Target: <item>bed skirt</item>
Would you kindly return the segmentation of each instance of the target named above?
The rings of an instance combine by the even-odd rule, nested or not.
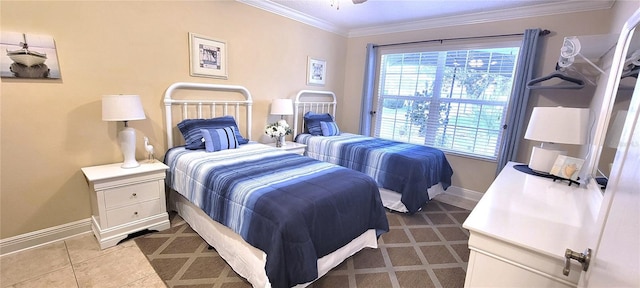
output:
[[[172,211],[176,211],[191,227],[198,234],[210,245],[215,248],[218,253],[232,268],[235,272],[246,279],[254,287],[271,287],[265,269],[267,255],[262,251],[250,245],[239,235],[227,227],[211,219],[206,213],[172,189],[169,194],[168,206]],[[359,236],[346,245],[323,257],[318,259],[318,279],[351,256],[366,247],[374,248],[378,247],[375,229],[370,229]],[[295,287],[305,287],[313,282],[298,285]]]
[[[383,206],[391,210],[404,213],[410,212],[402,202],[401,203],[401,198],[402,194],[388,189],[379,187],[380,194]],[[434,185],[427,190],[428,192],[429,200],[433,199],[436,196],[445,192],[443,188],[441,183],[437,183],[439,184]]]

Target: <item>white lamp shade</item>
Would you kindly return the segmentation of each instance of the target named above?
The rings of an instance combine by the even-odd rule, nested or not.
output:
[[[587,127],[589,116],[589,109],[583,108],[549,107],[534,107],[525,135],[525,139],[551,143],[568,144],[572,144],[581,145],[586,143]]]
[[[102,121],[122,121],[141,120],[146,118],[140,98],[138,95],[105,95],[102,99]]]
[[[275,115],[293,115],[293,104],[291,99],[274,99],[272,102],[271,110],[270,114]]]

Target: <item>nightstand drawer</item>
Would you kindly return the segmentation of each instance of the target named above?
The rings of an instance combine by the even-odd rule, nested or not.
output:
[[[124,206],[147,201],[159,198],[159,191],[157,182],[153,181],[154,182],[148,182],[142,183],[110,189],[104,191],[105,202],[105,206],[108,211],[112,208]]]
[[[162,207],[159,198],[158,200],[139,203],[132,205],[110,210],[106,212],[107,216],[107,223],[108,227],[112,227],[141,219],[158,214],[162,212]]]

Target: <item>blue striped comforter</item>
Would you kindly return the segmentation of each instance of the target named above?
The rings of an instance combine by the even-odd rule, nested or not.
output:
[[[415,213],[430,199],[427,191],[428,187],[441,183],[445,190],[451,185],[451,179],[453,171],[444,154],[441,150],[429,147],[347,133],[342,133],[338,136],[313,136],[309,134],[301,134],[297,136],[296,142],[307,144],[306,155],[312,158],[346,167],[366,174],[372,177],[381,187],[401,193],[401,201],[410,213]]]
[[[170,148],[165,157],[165,163],[170,167],[167,173],[167,184],[202,209],[214,220],[230,228],[241,236],[250,244],[267,253],[266,272],[273,287],[287,287],[317,279],[317,260],[343,246],[369,229],[377,229],[378,236],[388,230],[388,224],[376,184],[370,177],[355,171],[257,143],[249,143],[234,149],[208,153],[203,150],[187,150],[182,147]]]

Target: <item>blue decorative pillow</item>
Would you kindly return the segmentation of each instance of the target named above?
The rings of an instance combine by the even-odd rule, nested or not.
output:
[[[230,149],[234,149],[238,148],[239,144],[235,135],[233,127],[225,127],[227,128],[207,129],[200,129],[204,139],[205,149],[208,152],[213,152],[217,151]]]
[[[207,119],[186,119],[177,124],[177,125],[185,140],[185,147],[192,150],[205,149],[205,144],[202,140],[203,136],[200,129],[212,129],[232,127],[237,140],[239,144],[245,144],[249,142],[240,133],[234,118],[231,116],[220,117]]]
[[[321,126],[322,134],[324,136],[332,136],[339,135],[340,133],[339,129],[336,123],[332,121],[333,122],[326,122],[322,121],[320,122]]]
[[[323,135],[321,126],[319,122],[334,122],[333,117],[329,113],[319,114],[310,111],[305,113],[303,118],[305,123],[306,130],[305,132],[315,136],[319,136]]]

